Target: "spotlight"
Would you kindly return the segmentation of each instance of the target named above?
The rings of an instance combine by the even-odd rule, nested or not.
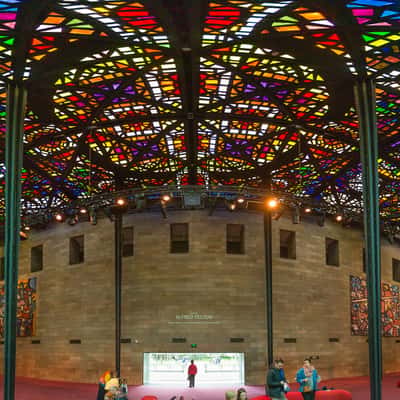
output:
[[[276,209],[278,207],[279,203],[279,201],[275,198],[270,198],[266,200],[266,205],[269,209],[273,210],[271,209]]]
[[[229,211],[232,212],[236,209],[236,202],[231,200],[226,200],[226,206]]]
[[[79,212],[81,213],[79,214],[85,214],[89,211],[84,207],[80,208]]]
[[[304,210],[304,212],[308,214],[312,212],[312,211],[311,207],[306,207]]]
[[[114,215],[118,215],[126,213],[128,211],[129,207],[127,199],[121,197],[116,199],[114,205],[111,206],[109,210],[110,213]],[[109,217],[110,221],[114,221],[114,220],[113,216],[111,219],[107,214],[105,214]]]
[[[55,220],[58,222],[63,222],[64,220],[64,215],[60,213],[56,213],[55,216]]]
[[[244,204],[245,202],[245,198],[243,196],[239,196],[236,201],[237,201],[238,204]]]
[[[26,231],[30,231],[31,227],[30,229],[30,226],[27,225],[23,227],[23,230]]]
[[[342,214],[338,214],[335,216],[335,220],[338,222],[342,222],[343,220],[343,216]]]
[[[126,205],[127,203],[126,199],[124,198],[118,198],[116,201],[116,205],[121,207]]]
[[[172,198],[171,195],[167,194],[163,194],[165,195],[162,195],[161,200],[164,202],[169,202],[171,199]]]

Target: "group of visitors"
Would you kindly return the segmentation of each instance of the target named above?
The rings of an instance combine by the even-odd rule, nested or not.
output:
[[[287,400],[285,393],[290,390],[288,383],[286,379],[283,367],[284,363],[282,359],[277,359],[273,364],[268,372],[266,382],[266,394],[271,397],[272,400]],[[296,380],[300,385],[299,390],[302,394],[304,400],[315,400],[315,392],[317,389],[317,385],[320,380],[318,373],[314,367],[310,358],[304,358],[303,367],[298,370],[296,376]]]
[[[97,400],[128,400],[128,388],[126,379],[119,378],[116,373],[112,371],[107,371],[99,378],[98,389]]]
[[[99,379],[97,400],[128,400],[128,388],[126,380],[119,377],[113,372],[106,371]],[[290,389],[288,382],[287,382],[284,370],[284,363],[282,359],[278,359],[273,362],[267,374],[266,383],[266,395],[273,400],[287,400],[286,394]],[[320,377],[312,364],[311,358],[305,358],[302,367],[297,371],[296,380],[300,385],[299,390],[302,394],[304,400],[314,400],[318,382],[320,381]],[[229,391],[225,393],[225,400],[248,400],[247,392],[243,387],[236,391]],[[189,387],[194,387],[195,383],[195,377],[197,373],[197,368],[192,359],[188,369]],[[171,400],[178,399],[175,395]],[[183,395],[179,399],[183,400]]]

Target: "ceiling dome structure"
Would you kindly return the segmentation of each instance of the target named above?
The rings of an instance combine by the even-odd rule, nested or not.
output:
[[[319,202],[357,214],[362,212],[362,188],[358,130],[353,88],[358,79],[370,78],[376,81],[376,107],[379,137],[380,208],[382,217],[395,224],[399,219],[400,147],[399,122],[400,94],[400,2],[393,0],[256,0],[207,1],[203,0],[145,0],[139,1],[107,0],[0,0],[0,104],[3,158],[0,163],[0,188],[4,197],[5,180],[4,146],[7,82],[23,81],[27,88],[28,98],[24,129],[24,167],[22,177],[22,214],[30,214],[65,206],[74,201],[123,189],[173,185],[228,185],[265,189],[270,178],[273,191],[286,193],[298,201]]]

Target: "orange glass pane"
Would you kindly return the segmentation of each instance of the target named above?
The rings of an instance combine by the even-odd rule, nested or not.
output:
[[[296,31],[300,31],[300,27],[292,25],[293,26],[286,26],[276,27],[275,29],[280,32],[285,32]]]
[[[61,17],[49,16],[42,22],[45,24],[57,25],[62,23],[65,19],[65,17]]]

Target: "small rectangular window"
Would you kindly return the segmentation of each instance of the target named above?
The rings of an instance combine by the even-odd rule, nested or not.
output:
[[[244,225],[240,224],[227,224],[226,229],[226,252],[229,254],[244,254]]]
[[[122,256],[125,257],[129,257],[134,255],[134,228],[132,227],[124,227],[122,233]]]
[[[72,237],[70,239],[70,265],[82,263],[84,262],[84,238],[83,234],[78,236]]]
[[[338,240],[329,238],[325,238],[325,243],[326,261],[326,265],[335,266],[339,266],[339,244]]]
[[[4,256],[0,258],[0,280],[4,280],[5,278],[5,260]]]
[[[399,282],[400,282],[400,260],[396,259],[392,259],[392,264],[393,276],[393,280]]]
[[[170,253],[187,253],[189,250],[188,223],[176,223],[170,225]]]
[[[280,256],[281,258],[292,259],[296,259],[296,235],[294,231],[282,230],[280,230]]]
[[[31,248],[31,272],[35,272],[40,271],[43,269],[43,245],[39,245]]]

